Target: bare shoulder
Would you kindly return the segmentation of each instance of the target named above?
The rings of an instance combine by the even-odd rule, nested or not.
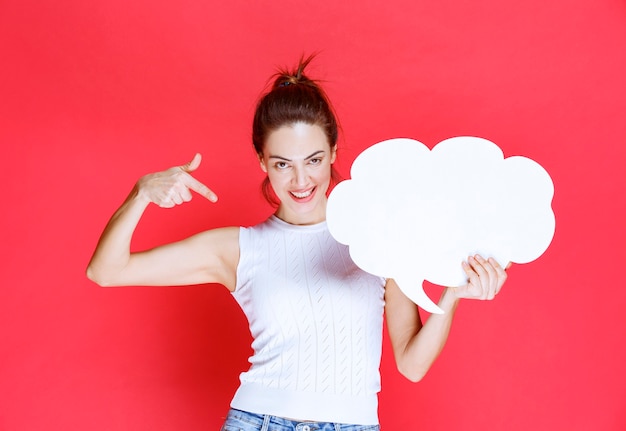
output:
[[[421,329],[422,323],[417,306],[402,292],[396,282],[392,279],[388,279],[385,288],[385,313],[388,331],[397,363],[404,355],[404,353],[410,341]]]
[[[196,247],[206,259],[206,268],[210,274],[209,278],[218,282],[226,286],[229,290],[234,291],[236,280],[236,272],[239,261],[239,227],[231,226],[204,231],[197,234],[189,239],[196,243]]]
[[[412,302],[406,297],[397,284],[393,278],[387,278],[385,286],[385,305],[388,307],[403,306]]]
[[[201,232],[193,236],[194,239],[208,246],[212,245],[218,247],[221,245],[229,247],[236,245],[238,248],[239,232],[240,228],[235,226],[228,227],[225,227],[212,229]]]
[[[391,278],[387,280],[385,288],[385,313],[390,333],[392,336],[396,329],[403,329],[409,327],[421,327],[421,321],[417,307],[401,290],[395,281]]]

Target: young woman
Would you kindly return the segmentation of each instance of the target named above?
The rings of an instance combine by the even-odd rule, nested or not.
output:
[[[233,399],[223,430],[378,430],[377,394],[380,389],[379,367],[384,313],[398,368],[410,381],[420,381],[445,345],[457,304],[461,298],[493,299],[506,280],[506,272],[492,259],[472,256],[462,263],[468,278],[467,286],[445,289],[438,303],[446,314],[432,316],[422,325],[416,305],[406,298],[392,279],[385,279],[362,272],[351,260],[346,246],[339,244],[330,236],[325,223],[327,192],[334,175],[338,129],[332,107],[320,86],[303,73],[309,60],[301,61],[295,71],[278,73],[271,89],[259,100],[253,122],[253,142],[262,170],[268,174],[263,187],[267,198],[277,204],[276,212],[266,221],[250,228],[228,227],[205,231],[184,240],[137,253],[130,253],[131,237],[146,207],[151,203],[167,208],[189,201],[194,191],[214,202],[217,195],[190,175],[201,163],[200,154],[187,164],[142,177],[106,226],[87,270],[89,278],[102,286],[137,285],[179,285],[218,283],[229,289],[247,317],[254,342],[250,369],[241,375],[241,384]]]

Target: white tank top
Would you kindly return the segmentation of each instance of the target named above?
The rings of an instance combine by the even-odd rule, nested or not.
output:
[[[350,258],[347,246],[337,243],[329,233],[325,223],[303,226],[291,225],[274,216],[254,227],[239,229],[240,258],[237,270],[237,285],[233,295],[247,316],[253,340],[250,370],[240,375],[241,383],[230,407],[255,413],[305,420],[369,425],[378,423],[377,408],[377,394],[380,389],[379,367],[381,355],[384,296],[384,279],[369,274],[359,269]]]

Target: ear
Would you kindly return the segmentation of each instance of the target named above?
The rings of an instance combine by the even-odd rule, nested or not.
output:
[[[336,159],[337,151],[336,146],[331,149],[331,156],[330,163],[332,164],[334,163]]]
[[[262,154],[259,154],[257,155],[259,160],[260,166],[263,172],[267,173],[267,167]]]

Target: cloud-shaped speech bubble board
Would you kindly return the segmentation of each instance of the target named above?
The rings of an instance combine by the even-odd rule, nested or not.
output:
[[[383,141],[363,151],[355,160],[351,169],[351,179],[339,183],[330,194],[327,209],[327,222],[330,232],[338,242],[349,245],[351,257],[360,268],[372,274],[394,279],[409,298],[430,313],[442,313],[441,309],[427,297],[422,286],[424,280],[443,286],[462,286],[468,281],[460,263],[475,253],[496,259],[503,266],[510,262],[527,263],[536,259],[547,249],[554,235],[555,219],[551,206],[554,190],[552,181],[546,170],[533,160],[519,156],[505,158],[500,148],[491,141],[476,137],[456,137],[442,141],[431,150],[416,140],[400,138]]]

